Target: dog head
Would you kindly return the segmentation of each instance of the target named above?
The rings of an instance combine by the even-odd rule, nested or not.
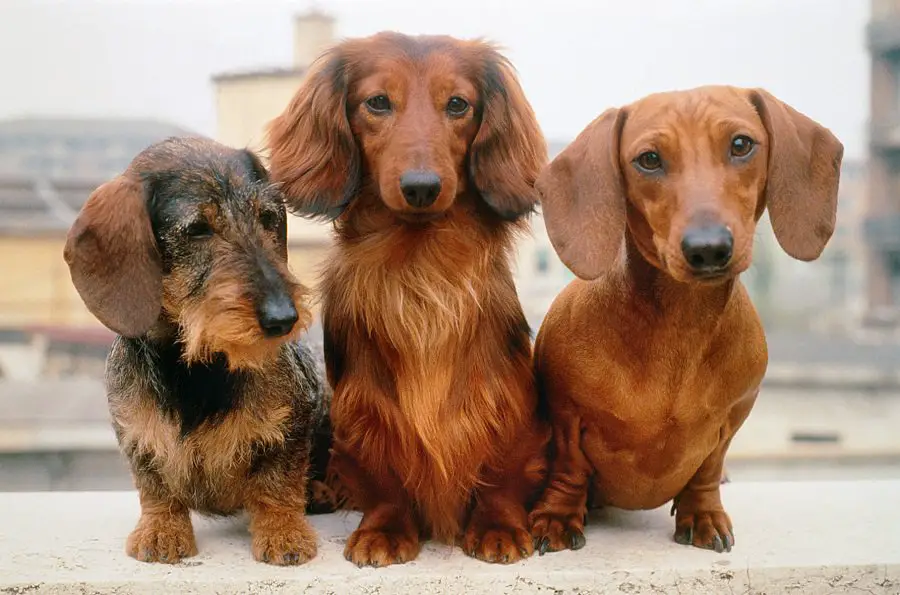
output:
[[[404,220],[427,220],[447,212],[459,195],[469,190],[477,192],[489,207],[505,219],[514,220],[534,209],[538,196],[532,185],[546,160],[546,145],[533,112],[508,61],[491,45],[478,41],[467,42],[441,36],[411,37],[395,33],[383,33],[341,43],[319,58],[285,111],[269,124],[268,139],[272,177],[283,184],[287,200],[298,214],[333,219],[340,215],[361,189],[374,192],[388,209]]]
[[[208,361],[214,354],[224,354],[232,368],[260,365],[284,342],[297,335],[309,323],[309,314],[304,305],[305,291],[287,270],[286,212],[281,194],[269,183],[266,170],[252,152],[225,147],[209,140],[172,138],[149,147],[138,155],[125,172],[96,189],[87,200],[70,229],[64,251],[74,285],[90,311],[107,327],[126,338],[142,336],[161,322],[176,326],[188,361]]]
[[[584,279],[596,278],[615,261],[621,248],[626,225],[642,257],[680,281],[717,282],[739,274],[750,266],[755,226],[767,207],[777,241],[789,255],[804,262],[818,258],[834,231],[837,195],[843,146],[831,132],[763,90],[719,86],[651,95],[626,107],[607,110],[596,119],[544,171],[537,182],[549,237],[560,257],[575,274]]]

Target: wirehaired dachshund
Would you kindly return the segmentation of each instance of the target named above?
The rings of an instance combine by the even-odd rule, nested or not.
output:
[[[307,481],[312,435],[327,412],[325,378],[308,346],[295,340],[311,321],[304,288],[287,268],[286,213],[282,197],[255,154],[198,138],[173,138],[150,146],[136,157],[125,172],[93,191],[70,230],[64,252],[75,287],[91,312],[117,335],[107,360],[106,381],[110,413],[118,444],[130,463],[141,506],[141,517],[126,543],[126,552],[140,561],[173,563],[198,553],[189,511],[210,515],[230,515],[242,510],[248,512],[255,559],[277,565],[300,564],[316,556],[317,535],[306,519]]]

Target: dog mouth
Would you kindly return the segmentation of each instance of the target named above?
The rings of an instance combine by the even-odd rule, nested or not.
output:
[[[707,270],[694,270],[689,273],[691,280],[706,284],[716,284],[727,280],[732,277],[732,267],[728,266]]]
[[[411,212],[407,211],[403,212],[397,212],[396,215],[400,220],[410,224],[426,224],[445,218],[447,214],[445,211],[412,212]]]

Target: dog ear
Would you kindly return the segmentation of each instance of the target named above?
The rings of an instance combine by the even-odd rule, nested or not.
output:
[[[765,196],[774,233],[783,250],[793,258],[803,261],[811,261],[819,257],[834,232],[840,171],[843,154],[843,145],[829,130],[774,97],[765,90],[755,89],[750,91],[750,99],[758,112],[768,135],[768,169]]]
[[[349,122],[347,111],[348,78],[345,62],[338,47],[327,51],[314,62],[300,87],[282,114],[271,121],[267,129],[267,143],[270,153],[270,173],[272,180],[281,183],[289,208],[300,215],[332,221],[342,213],[356,193],[361,180],[359,151]]]
[[[469,160],[470,178],[487,204],[502,217],[509,220],[515,220],[533,211],[539,200],[534,183],[541,169],[547,163],[547,145],[534,113],[508,60],[493,49],[487,49],[486,68],[481,85],[482,102],[480,127],[470,149]]]
[[[260,183],[268,183],[269,179],[269,173],[259,157],[254,151],[245,148],[238,150],[238,157],[246,171],[252,181]]]
[[[94,191],[83,206],[68,233],[63,256],[68,265],[73,284],[89,310],[103,324],[121,336],[136,337],[148,332],[160,315],[162,295],[162,273],[160,259],[147,210],[144,183],[125,174],[105,183]]]
[[[599,116],[580,133],[544,170],[538,178],[536,186],[541,196],[541,208],[551,243],[565,265],[580,278],[588,280],[597,278],[615,261],[622,245],[625,228],[625,193],[619,161],[619,139],[626,115],[624,110],[610,109]]]

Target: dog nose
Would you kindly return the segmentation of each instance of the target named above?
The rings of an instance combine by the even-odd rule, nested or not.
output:
[[[441,179],[436,173],[426,170],[411,170],[403,173],[400,178],[400,188],[408,204],[414,207],[422,208],[433,204],[439,195],[441,188]]]
[[[285,294],[273,294],[265,298],[259,307],[257,313],[259,323],[265,335],[272,338],[289,334],[298,320],[298,314],[292,300]]]
[[[682,252],[687,262],[695,272],[711,272],[725,267],[731,259],[733,250],[733,235],[725,226],[718,225],[688,228],[683,236],[681,244]]]

